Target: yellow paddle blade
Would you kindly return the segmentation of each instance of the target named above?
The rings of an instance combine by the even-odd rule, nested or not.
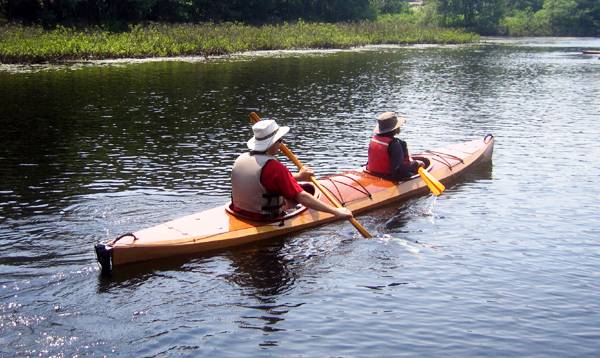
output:
[[[434,195],[439,196],[445,190],[445,186],[440,182],[432,175],[431,174],[421,167],[419,167],[418,172],[421,177],[426,184]]]
[[[424,171],[427,177],[432,183],[440,192],[440,195],[446,189],[445,185],[435,178],[432,174],[425,170]]]
[[[431,192],[436,196],[437,196],[441,195],[441,191],[439,191],[437,187],[427,178],[426,177],[422,177],[424,181],[427,185]]]

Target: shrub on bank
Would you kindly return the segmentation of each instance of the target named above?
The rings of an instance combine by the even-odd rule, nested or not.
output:
[[[259,50],[318,48],[345,48],[369,44],[466,43],[478,40],[478,35],[454,29],[433,28],[397,21],[385,21],[329,24],[331,23],[308,23],[300,21],[292,24],[268,25],[257,27],[239,23],[165,24],[154,24],[130,26],[127,32],[110,32],[97,27],[80,30],[58,26],[52,30],[45,30],[40,27],[31,27],[19,25],[8,25],[0,26],[0,63],[32,63],[36,62],[117,58],[131,58],[198,55],[202,56],[223,55],[238,52]]]
[[[534,12],[530,9],[522,11],[516,11],[512,16],[508,16],[501,20],[499,28],[499,34],[511,36],[552,36],[553,32],[547,17],[543,11]]]

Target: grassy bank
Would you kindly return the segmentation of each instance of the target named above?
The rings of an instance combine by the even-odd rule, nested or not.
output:
[[[0,63],[31,63],[114,58],[134,58],[197,55],[204,56],[221,55],[244,51],[286,49],[319,48],[345,48],[369,44],[415,44],[422,43],[443,44],[466,43],[478,40],[478,35],[457,30],[424,27],[412,24],[404,24],[392,21],[379,21],[348,24],[299,23],[255,27],[238,23],[212,24],[153,24],[145,26],[131,26],[128,32],[115,33],[96,28],[83,30],[77,30],[60,27],[50,31],[37,27],[26,27],[18,25],[5,25],[0,27]]]

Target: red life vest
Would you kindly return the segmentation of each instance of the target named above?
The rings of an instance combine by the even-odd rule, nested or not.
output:
[[[388,150],[391,142],[395,139],[394,137],[374,135],[371,139],[368,150],[368,157],[367,170],[373,173],[381,175],[393,175],[391,165],[390,155]],[[404,147],[404,158],[401,159],[406,163],[410,163],[410,158],[405,144],[401,142]]]

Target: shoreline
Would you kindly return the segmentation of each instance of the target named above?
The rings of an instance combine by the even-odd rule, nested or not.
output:
[[[0,73],[12,73],[35,72],[51,70],[77,69],[95,66],[114,66],[160,62],[175,62],[204,63],[220,61],[230,61],[243,60],[260,57],[284,57],[293,56],[326,55],[344,52],[355,52],[376,51],[400,49],[418,49],[497,45],[510,44],[519,46],[536,46],[541,42],[548,46],[548,41],[557,43],[557,47],[565,47],[565,42],[587,40],[593,48],[599,47],[595,44],[598,38],[590,37],[558,37],[554,36],[546,37],[521,37],[481,36],[478,41],[455,44],[418,43],[414,44],[369,44],[344,48],[312,48],[290,49],[255,50],[236,52],[227,54],[206,56],[200,55],[131,57],[96,59],[79,59],[33,63],[0,63]],[[579,47],[583,44],[579,42],[573,46]]]
[[[282,57],[297,56],[326,55],[347,52],[357,52],[376,51],[402,49],[419,49],[456,47],[485,45],[485,41],[477,41],[472,43],[452,44],[372,44],[347,48],[338,48],[322,49],[316,48],[294,49],[266,50],[259,50],[239,52],[224,55],[202,56],[197,55],[181,56],[150,57],[132,58],[95,59],[67,60],[54,62],[36,63],[0,63],[0,73],[4,72],[15,73],[47,71],[50,70],[78,69],[96,66],[115,66],[158,62],[174,62],[203,63],[214,62],[222,60],[232,61],[249,59],[263,57]]]

